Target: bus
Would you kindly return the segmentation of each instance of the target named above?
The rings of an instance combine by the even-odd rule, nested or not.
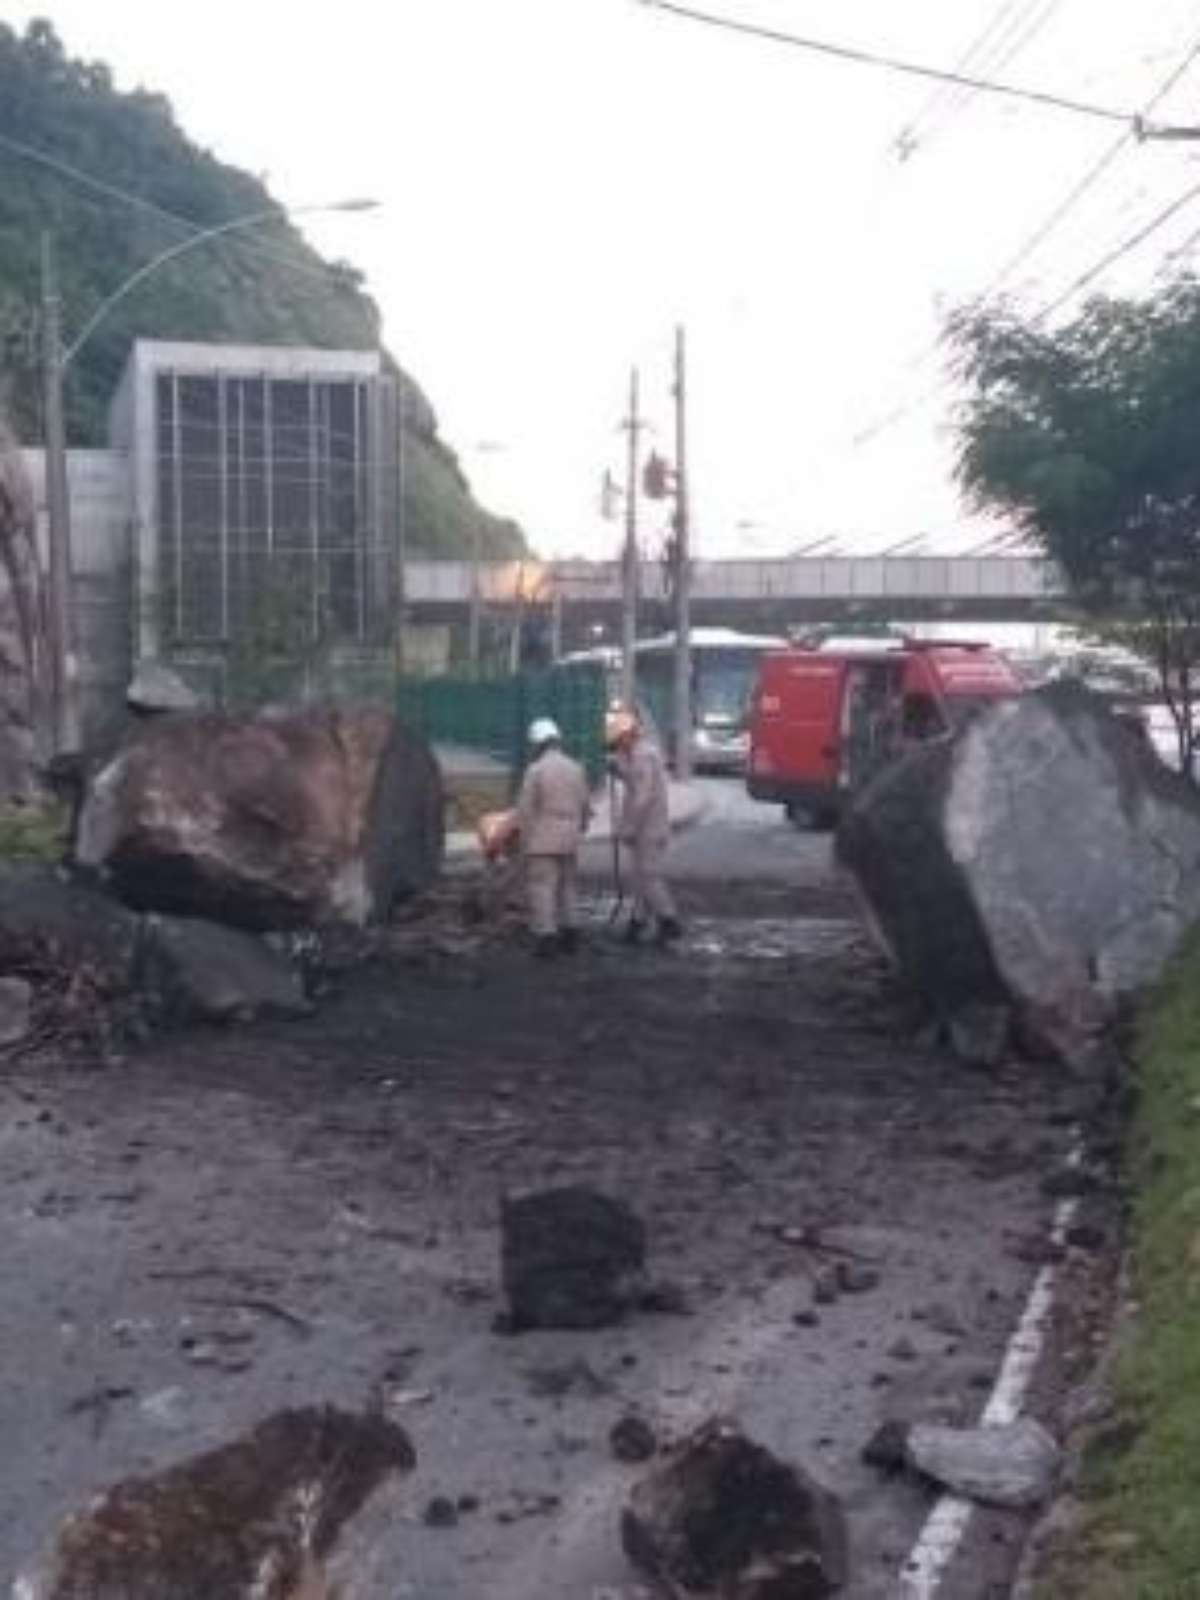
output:
[[[697,627],[690,632],[692,723],[690,732],[692,765],[696,771],[740,774],[745,771],[749,748],[749,706],[761,656],[786,647],[788,641],[780,636],[747,634],[723,627]],[[675,750],[673,703],[675,640],[673,632],[638,641],[635,650],[636,711],[666,752]],[[577,663],[600,662],[606,670],[610,701],[620,697],[621,651],[606,646],[565,656],[558,665],[568,668]]]

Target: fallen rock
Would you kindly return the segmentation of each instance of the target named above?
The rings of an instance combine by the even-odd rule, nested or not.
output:
[[[1155,980],[1200,911],[1200,794],[1121,729],[1100,699],[1075,684],[1058,684],[992,707],[970,721],[955,739],[928,744],[891,765],[863,790],[838,829],[837,854],[856,882],[871,928],[941,1022],[957,1024],[958,1040],[973,1057],[998,1057],[1003,1016],[1012,1016],[1020,1043],[1072,1062],[1087,1062],[1096,1039],[1117,1016],[1122,1001]]]
[[[617,1324],[636,1301],[644,1285],[646,1238],[644,1224],[627,1205],[586,1186],[575,1186],[535,1192],[501,1203],[501,1277],[509,1307],[507,1330],[517,1332],[538,1328],[591,1329]]]
[[[955,1056],[966,1065],[990,1069],[1002,1065],[1009,1056],[1012,1027],[1012,1014],[1010,1006],[975,1002],[962,1005],[947,1021],[948,1043]]]
[[[31,1023],[32,986],[25,980],[14,976],[0,977],[0,1048],[10,1047],[23,1041],[29,1034]]]
[[[683,1442],[670,1460],[636,1484],[622,1517],[622,1542],[630,1562],[652,1580],[696,1594],[720,1596],[722,1600],[819,1600],[836,1592],[846,1582],[847,1546],[843,1515],[835,1497],[798,1468],[786,1464],[746,1437],[732,1422],[712,1418]]]
[[[250,717],[201,712],[150,718],[134,726],[114,755],[91,777],[77,827],[76,858],[102,874],[124,901],[137,909],[204,917],[259,931],[342,922],[358,924],[385,918],[399,899],[430,886],[440,866],[443,840],[441,786],[436,764],[427,745],[378,707],[325,705],[266,710]]]
[[[835,1269],[837,1289],[841,1292],[855,1294],[867,1293],[877,1288],[881,1281],[881,1273],[873,1267],[848,1259],[841,1259],[836,1264]]]
[[[907,1444],[908,1440],[908,1424],[894,1419],[883,1422],[860,1452],[864,1463],[890,1475],[894,1475],[908,1466]]]
[[[292,965],[252,934],[206,921],[150,915],[144,921],[141,936],[137,979],[139,988],[152,997],[161,1012],[175,1020],[215,1022],[247,1021],[261,1014],[306,1015],[312,1010]]]
[[[1015,1508],[1035,1507],[1049,1498],[1060,1465],[1061,1451],[1052,1437],[1035,1419],[1024,1417],[1011,1424],[960,1428],[931,1424],[915,1424],[907,1431],[906,1452],[910,1464],[954,1493],[992,1505]]]
[[[295,1600],[298,1595],[325,1596],[323,1568],[346,1528],[385,1481],[414,1468],[416,1455],[401,1428],[377,1415],[354,1415],[329,1406],[277,1412],[244,1437],[151,1476],[130,1478],[109,1489],[65,1523],[42,1570],[23,1579],[22,1600],[230,1600]]]
[[[195,693],[173,669],[157,659],[144,658],[137,663],[134,675],[126,689],[126,702],[134,712],[146,715],[199,710],[202,705],[201,697]]]
[[[614,1424],[609,1435],[610,1448],[614,1457],[623,1463],[641,1463],[654,1456],[658,1447],[657,1435],[647,1420],[635,1413],[627,1413]]]
[[[139,919],[109,897],[70,877],[64,870],[40,862],[10,861],[0,863],[0,971],[35,974],[44,967],[58,966],[80,970],[106,991],[123,991],[129,986],[134,968]]]

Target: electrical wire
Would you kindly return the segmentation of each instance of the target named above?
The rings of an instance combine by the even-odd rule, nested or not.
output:
[[[0,133],[0,147],[40,165],[99,194],[145,211],[191,235],[207,231],[206,226],[174,213],[141,196],[100,179],[63,159],[4,133]],[[295,257],[284,254],[249,240],[239,239],[238,243],[249,253],[328,283],[331,270],[315,268]],[[285,208],[280,206],[280,221],[287,221]]]
[[[948,86],[940,84],[929,93],[923,104],[891,142],[903,161],[914,151],[919,143],[917,135],[922,124],[931,120],[944,102],[952,102],[956,91]],[[1005,18],[1016,9],[1019,0],[1003,0],[985,25],[956,60],[952,70],[959,74],[975,68],[992,42],[991,35],[1003,26]]]
[[[983,291],[982,298],[989,298],[1044,242],[1135,140],[1134,130],[1125,131],[1103,151],[1099,157],[1012,256]],[[1200,35],[1146,104],[1142,117],[1148,118],[1200,57]]]
[[[956,73],[972,72],[977,77],[997,77],[1043,31],[1060,7],[1063,0],[1029,0],[1023,9],[1004,21],[1004,14],[1012,6],[1003,6],[989,25],[953,68]],[[944,102],[945,108],[941,121],[942,130],[970,105],[976,91],[960,86],[940,86],[930,97],[925,113],[921,113],[902,133],[898,141],[901,160],[908,159],[922,142],[916,135],[922,114],[929,123],[936,118],[940,100]],[[987,38],[994,31],[997,37]]]
[[[680,4],[675,0],[639,0],[640,4],[684,20],[861,65],[868,65],[898,73],[1016,99],[1047,108],[1136,127],[1137,119],[1134,113],[1068,97],[913,62],[857,47],[785,32],[762,25]]]
[[[989,282],[978,299],[991,299],[1006,280],[1038,249],[1135,140],[1137,121],[1114,140]],[[1037,314],[1035,321],[1042,321],[1074,294],[1131,251],[1179,212],[1200,189],[1200,184],[1177,199],[1146,226],[1105,255]],[[900,403],[852,436],[851,448],[859,449],[929,402],[942,391],[940,382],[934,382],[908,401]],[[1178,84],[1200,56],[1199,35],[1148,101],[1139,121],[1148,117]],[[942,331],[914,365],[920,367],[945,347],[947,336]],[[1199,229],[1174,254],[1185,254],[1192,244],[1200,240]]]
[[[1078,276],[1053,300],[1039,311],[1033,320],[1037,323],[1042,322],[1082,289],[1086,287],[1110,267],[1137,248],[1200,195],[1200,181],[1191,186],[1130,236],[1109,251],[1090,267]]]

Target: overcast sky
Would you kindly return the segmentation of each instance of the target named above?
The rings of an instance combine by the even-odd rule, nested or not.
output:
[[[168,94],[187,133],[225,159],[262,174],[288,205],[368,193],[384,204],[375,215],[308,220],[314,243],[361,265],[383,310],[386,340],[426,389],[483,500],[520,520],[543,553],[606,555],[618,531],[597,516],[600,475],[622,465],[620,421],[631,362],[638,362],[663,449],[670,445],[669,366],[673,322],[686,321],[690,345],[695,516],[701,555],[776,554],[831,534],[843,549],[874,550],[924,533],[926,550],[964,547],[980,537],[957,501],[941,358],[930,351],[947,308],[983,291],[1121,131],[1111,124],[928,84],[686,24],[631,0],[357,0],[309,7],[256,0],[46,0],[33,7],[0,1],[0,17],[15,24],[48,14],[73,53],[107,60],[122,88],[143,85]],[[1142,106],[1200,39],[1200,13],[1186,0],[772,0],[701,0],[730,15],[950,67],[978,40],[974,62],[985,74],[1132,111]],[[1200,144],[1132,143],[1004,285],[1037,308],[1199,179]],[[1100,281],[1108,289],[1144,289],[1200,225],[1200,198]],[[1159,117],[1200,121],[1200,62],[1158,110]],[[862,442],[897,407],[904,415]]]

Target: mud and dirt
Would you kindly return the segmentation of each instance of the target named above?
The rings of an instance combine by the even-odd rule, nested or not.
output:
[[[313,1018],[164,1037],[100,1071],[35,1058],[0,1070],[0,1582],[35,1554],[65,1512],[103,1484],[213,1446],[285,1404],[379,1401],[413,1438],[419,1464],[358,1565],[347,1594],[359,1600],[610,1600],[639,1593],[619,1546],[620,1508],[640,1468],[614,1460],[608,1434],[631,1411],[668,1442],[719,1410],[840,1494],[850,1529],[850,1600],[888,1597],[930,1500],[923,1488],[864,1466],[858,1452],[888,1415],[973,1419],[1025,1297],[1051,1204],[1040,1183],[1066,1152],[1075,1093],[1057,1072],[1023,1064],[979,1074],[914,1043],[911,1012],[859,934],[822,840],[800,838],[772,818],[718,818],[687,850],[721,856],[721,830],[762,829],[766,850],[726,841],[747,876],[724,882],[703,863],[680,884],[688,937],[670,952],[622,947],[605,928],[602,889],[586,950],[574,958],[535,964],[517,936],[446,925],[447,897],[428,939],[411,924],[341,972]],[[688,1315],[636,1314],[619,1328],[499,1337],[499,1205],[504,1194],[567,1184],[591,1184],[631,1204],[647,1225],[650,1270],[682,1287]],[[945,1591],[948,1600],[1000,1593],[1024,1525],[1014,1519]],[[434,1502],[454,1507],[454,1518],[424,1516]]]

